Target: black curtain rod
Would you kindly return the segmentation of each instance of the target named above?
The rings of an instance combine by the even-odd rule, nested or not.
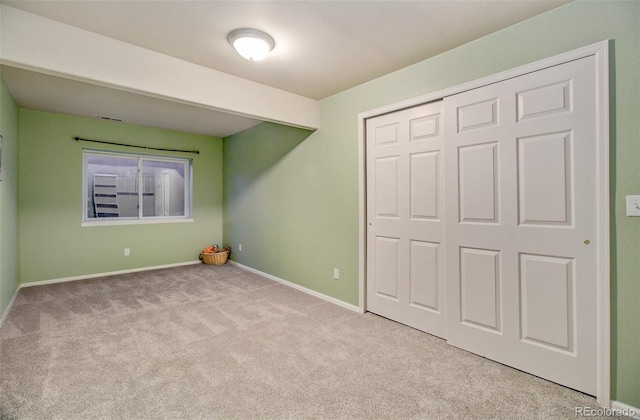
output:
[[[74,137],[74,140],[79,141],[91,142],[96,143],[121,146],[151,150],[163,151],[189,153],[197,154],[201,153],[197,150],[186,150],[176,149],[160,148],[147,146],[143,146],[131,145],[122,143],[102,141],[98,140],[87,139],[78,137]]]

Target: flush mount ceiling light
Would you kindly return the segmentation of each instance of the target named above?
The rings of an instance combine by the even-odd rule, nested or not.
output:
[[[259,61],[265,58],[275,45],[274,40],[266,33],[253,29],[244,28],[232,31],[228,36],[228,41],[244,59],[254,61]]]

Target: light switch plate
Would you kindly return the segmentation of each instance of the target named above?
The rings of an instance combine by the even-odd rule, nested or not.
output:
[[[640,216],[640,195],[627,195],[626,198],[626,202],[627,216]]]

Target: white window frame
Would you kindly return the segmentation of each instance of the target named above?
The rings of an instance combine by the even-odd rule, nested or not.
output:
[[[82,218],[81,226],[85,227],[134,224],[167,223],[193,222],[192,210],[193,194],[193,160],[187,158],[160,156],[154,155],[107,151],[90,149],[83,149],[83,156],[82,187]],[[138,168],[138,217],[88,218],[88,204],[90,197],[88,197],[89,184],[88,167],[88,156],[99,156],[123,158],[137,160]],[[146,161],[163,161],[183,164],[185,168],[184,203],[184,215],[180,216],[143,216],[144,189],[143,164]]]

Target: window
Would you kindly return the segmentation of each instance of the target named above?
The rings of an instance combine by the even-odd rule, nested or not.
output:
[[[100,222],[120,220],[136,221],[142,220],[191,219],[191,159],[166,158],[138,155],[85,151],[84,155],[83,222]]]

